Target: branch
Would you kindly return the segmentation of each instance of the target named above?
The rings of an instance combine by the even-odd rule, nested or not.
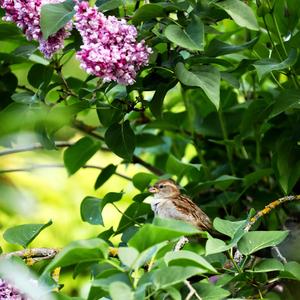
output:
[[[32,265],[38,262],[43,260],[52,259],[59,251],[58,249],[50,248],[32,248],[30,249],[26,249],[8,253],[0,255],[0,259],[7,259],[16,256],[26,260],[27,265]]]
[[[202,299],[200,296],[188,280],[185,280],[184,282],[188,289],[189,289],[189,293],[185,299],[185,300],[189,300],[192,299],[193,295],[194,296],[199,300],[203,300]]]
[[[158,176],[160,176],[164,175],[164,172],[156,167],[150,164],[143,160],[139,157],[135,155],[133,155],[132,163],[136,163],[141,165],[153,173]]]
[[[20,168],[4,169],[0,169],[0,174],[3,173],[24,172],[27,172],[32,170],[46,168],[64,168],[66,167],[62,164],[53,164],[49,165],[45,164],[40,164],[42,165],[33,165],[26,167]],[[87,168],[91,168],[94,169],[103,170],[104,168],[99,166],[91,165],[85,165],[81,167],[85,169]],[[116,175],[127,180],[131,181],[133,180],[129,177],[120,173],[116,172],[115,171],[115,175]]]
[[[264,207],[265,208],[261,210],[256,213],[248,222],[244,230],[247,231],[249,231],[251,227],[258,219],[267,214],[272,210],[283,203],[287,202],[288,201],[300,200],[300,195],[289,195],[291,196],[286,196],[273,201]]]
[[[33,145],[16,148],[7,149],[0,151],[0,156],[2,156],[17,153],[24,152],[41,149],[44,149],[44,147],[42,144],[38,143],[34,144]],[[73,145],[75,143],[63,141],[56,141],[55,144],[56,147],[68,147]]]

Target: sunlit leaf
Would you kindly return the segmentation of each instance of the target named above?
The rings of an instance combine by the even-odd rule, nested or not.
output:
[[[284,70],[282,69],[287,69],[296,63],[298,54],[297,55],[297,50],[293,48],[290,52],[288,56],[284,61],[280,62],[275,61],[271,59],[266,59],[260,60],[256,62],[253,64],[257,71],[258,77],[260,81],[265,75],[266,75],[273,71]]]
[[[152,19],[154,19],[158,17],[162,17],[166,15],[164,11],[163,7],[154,3],[150,3],[142,6],[135,12],[132,18],[132,22],[136,25],[142,22],[146,22]]]
[[[14,244],[18,244],[24,247],[24,248],[28,246],[40,233],[43,230],[52,224],[52,223],[51,219],[48,223],[44,224],[27,224],[15,226],[8,229],[4,232],[3,237],[8,243]]]
[[[136,234],[132,237],[128,243],[130,246],[134,247],[141,252],[142,251],[156,244],[160,243],[164,241],[173,239],[178,238],[182,236],[187,236],[196,234],[201,232],[197,228],[193,227],[193,226],[183,222],[175,220],[171,220],[165,219],[167,220],[157,220],[155,224],[149,224],[143,225]]]
[[[47,266],[43,273],[44,276],[54,269],[59,266],[62,267],[68,266],[79,263],[84,262],[98,261],[108,256],[108,244],[102,240],[95,238],[95,239],[75,241],[71,243],[60,251],[51,262]]]
[[[67,0],[61,3],[47,4],[42,5],[41,12],[41,17],[40,24],[44,40],[55,33],[60,29],[65,26],[67,22],[71,20],[75,12],[73,9],[75,5],[74,1],[70,0]]]
[[[236,23],[242,27],[245,27],[251,30],[259,30],[259,26],[257,22],[256,18],[253,12],[249,6],[243,2],[239,0],[226,0],[215,3],[215,5],[225,10],[232,18]]]
[[[275,246],[283,241],[287,236],[288,235],[288,231],[250,231],[252,232],[247,232],[238,243],[238,247],[242,254],[247,255],[251,254],[261,249],[273,246]]]
[[[73,145],[66,149],[64,153],[64,163],[70,175],[74,174],[77,171],[98,151],[100,147],[100,143],[88,137],[84,137],[78,141]]]
[[[191,21],[186,28],[181,28],[180,26],[172,24],[167,26],[164,33],[169,40],[177,45],[192,51],[199,51],[204,49],[204,25],[199,16],[193,15]]]
[[[95,190],[101,187],[115,172],[117,168],[118,167],[112,164],[110,164],[107,166],[102,170],[97,178],[94,186]]]
[[[200,87],[205,93],[209,99],[214,105],[218,110],[220,99],[220,73],[215,67],[211,66],[204,66],[200,67],[195,70],[190,71],[185,68],[184,64],[180,62],[181,63],[177,63],[175,71],[178,79],[184,84],[188,86]]]
[[[253,271],[256,272],[261,272],[265,273],[266,272],[279,271],[283,271],[284,269],[284,267],[282,263],[276,259],[272,258],[273,259],[265,259],[256,264]]]
[[[109,290],[112,300],[132,300],[134,299],[134,295],[133,292],[128,285],[122,282],[120,282],[116,281],[116,282],[111,283],[109,287]]]
[[[180,250],[182,251],[176,251],[168,252],[164,257],[164,259],[168,265],[194,266],[200,268],[206,269],[208,273],[217,273],[217,272],[213,266],[204,259],[204,258],[197,254],[190,251],[184,250]]]

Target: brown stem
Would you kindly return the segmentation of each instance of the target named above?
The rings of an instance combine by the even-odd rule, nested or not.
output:
[[[27,172],[32,170],[46,168],[64,168],[66,167],[62,164],[53,164],[49,165],[45,164],[40,164],[42,165],[33,165],[26,167],[19,168],[5,169],[0,169],[0,174],[3,173],[24,172]],[[81,167],[85,169],[88,168],[101,170],[105,169],[103,167],[92,165],[85,165]],[[132,178],[117,172],[115,172],[115,176],[116,175],[127,180],[132,181]]]
[[[29,248],[31,249],[26,249],[12,252],[0,255],[0,258],[7,259],[13,256],[16,256],[29,261],[29,264],[34,264],[34,263],[39,261],[53,258],[59,251],[58,249],[50,248]]]
[[[249,231],[251,227],[258,219],[267,214],[272,210],[281,204],[288,201],[300,200],[300,195],[289,195],[291,196],[286,196],[273,201],[267,205],[261,210],[259,211],[250,219],[245,228],[245,231]]]
[[[43,144],[37,143],[32,145],[16,148],[7,149],[0,151],[0,156],[2,156],[16,153],[25,152],[41,149],[45,149],[44,148]],[[56,147],[68,147],[73,145],[75,143],[63,141],[56,141],[55,144]]]

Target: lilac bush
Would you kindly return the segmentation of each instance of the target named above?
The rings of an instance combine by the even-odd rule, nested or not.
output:
[[[87,73],[95,75],[102,78],[104,82],[116,81],[121,84],[129,85],[134,83],[137,71],[148,63],[149,56],[151,49],[145,45],[145,41],[137,42],[137,29],[132,25],[128,25],[125,20],[119,20],[113,16],[106,16],[97,10],[97,6],[91,7],[86,1],[78,3],[75,7],[75,26],[82,36],[83,44],[80,51],[77,52],[77,57],[80,62],[81,66]]]
[[[44,40],[40,26],[40,13],[42,5],[52,3],[58,3],[64,0],[0,0],[0,6],[4,9],[6,13],[2,20],[13,22],[24,32],[28,40],[34,40],[38,41],[40,45],[39,48],[46,58],[51,58],[53,54],[64,47],[64,39],[69,36],[72,25],[70,22],[56,33],[48,38]]]

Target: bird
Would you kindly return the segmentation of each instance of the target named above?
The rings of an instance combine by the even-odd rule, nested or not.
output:
[[[202,231],[210,231],[212,228],[212,223],[210,219],[190,198],[186,195],[181,194],[179,186],[171,179],[162,179],[157,182],[147,190],[154,195],[153,199],[151,203],[151,207],[154,212],[155,216],[162,218],[166,218],[180,220],[193,225]]]

